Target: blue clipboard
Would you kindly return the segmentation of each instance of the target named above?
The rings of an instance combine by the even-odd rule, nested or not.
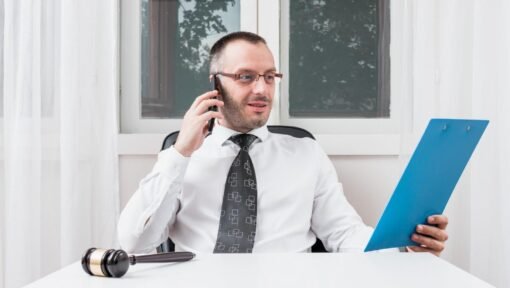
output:
[[[436,214],[442,214],[447,203],[465,167],[488,124],[489,120],[435,119],[431,119],[402,176],[376,227],[374,232],[366,247],[364,252],[382,249],[417,245],[411,240],[411,236],[415,231],[417,224],[425,224],[428,216]]]

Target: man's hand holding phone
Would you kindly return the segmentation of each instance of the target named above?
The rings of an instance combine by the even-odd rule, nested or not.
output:
[[[201,146],[208,132],[209,121],[214,118],[223,119],[222,112],[210,110],[210,107],[216,106],[221,107],[224,105],[223,101],[216,99],[220,93],[216,90],[205,93],[197,97],[184,116],[180,132],[174,147],[179,153],[186,157],[188,157]]]

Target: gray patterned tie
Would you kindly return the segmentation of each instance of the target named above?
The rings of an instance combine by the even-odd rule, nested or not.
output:
[[[240,151],[234,160],[227,175],[221,211],[219,228],[214,253],[251,253],[253,248],[256,231],[257,207],[257,185],[254,167],[248,152],[249,146],[258,138],[250,134],[240,134],[228,138],[233,142],[241,147]]]

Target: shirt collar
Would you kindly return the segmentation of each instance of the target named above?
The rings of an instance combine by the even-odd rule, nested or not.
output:
[[[232,136],[243,133],[239,132],[220,125],[217,122],[210,136],[212,141],[221,146]],[[255,141],[262,141],[266,140],[269,134],[268,130],[267,125],[251,130],[246,134],[251,134],[257,136],[258,140]]]

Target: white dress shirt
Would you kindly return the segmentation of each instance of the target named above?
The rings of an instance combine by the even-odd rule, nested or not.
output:
[[[328,251],[363,251],[373,230],[364,224],[359,216],[346,199],[332,163],[316,141],[308,138],[299,138],[270,132],[265,125],[249,133],[258,137],[248,150],[254,166],[257,181],[258,205],[256,234],[253,252],[307,252],[319,237]],[[173,146],[159,153],[157,162],[152,171],[141,181],[138,189],[129,201],[120,216],[118,227],[119,240],[122,248],[131,253],[150,252],[170,236],[176,245],[176,250],[212,253],[215,247],[226,178],[231,164],[241,148],[227,139],[238,132],[217,125],[211,135],[205,138],[202,146],[189,157],[182,156]]]

